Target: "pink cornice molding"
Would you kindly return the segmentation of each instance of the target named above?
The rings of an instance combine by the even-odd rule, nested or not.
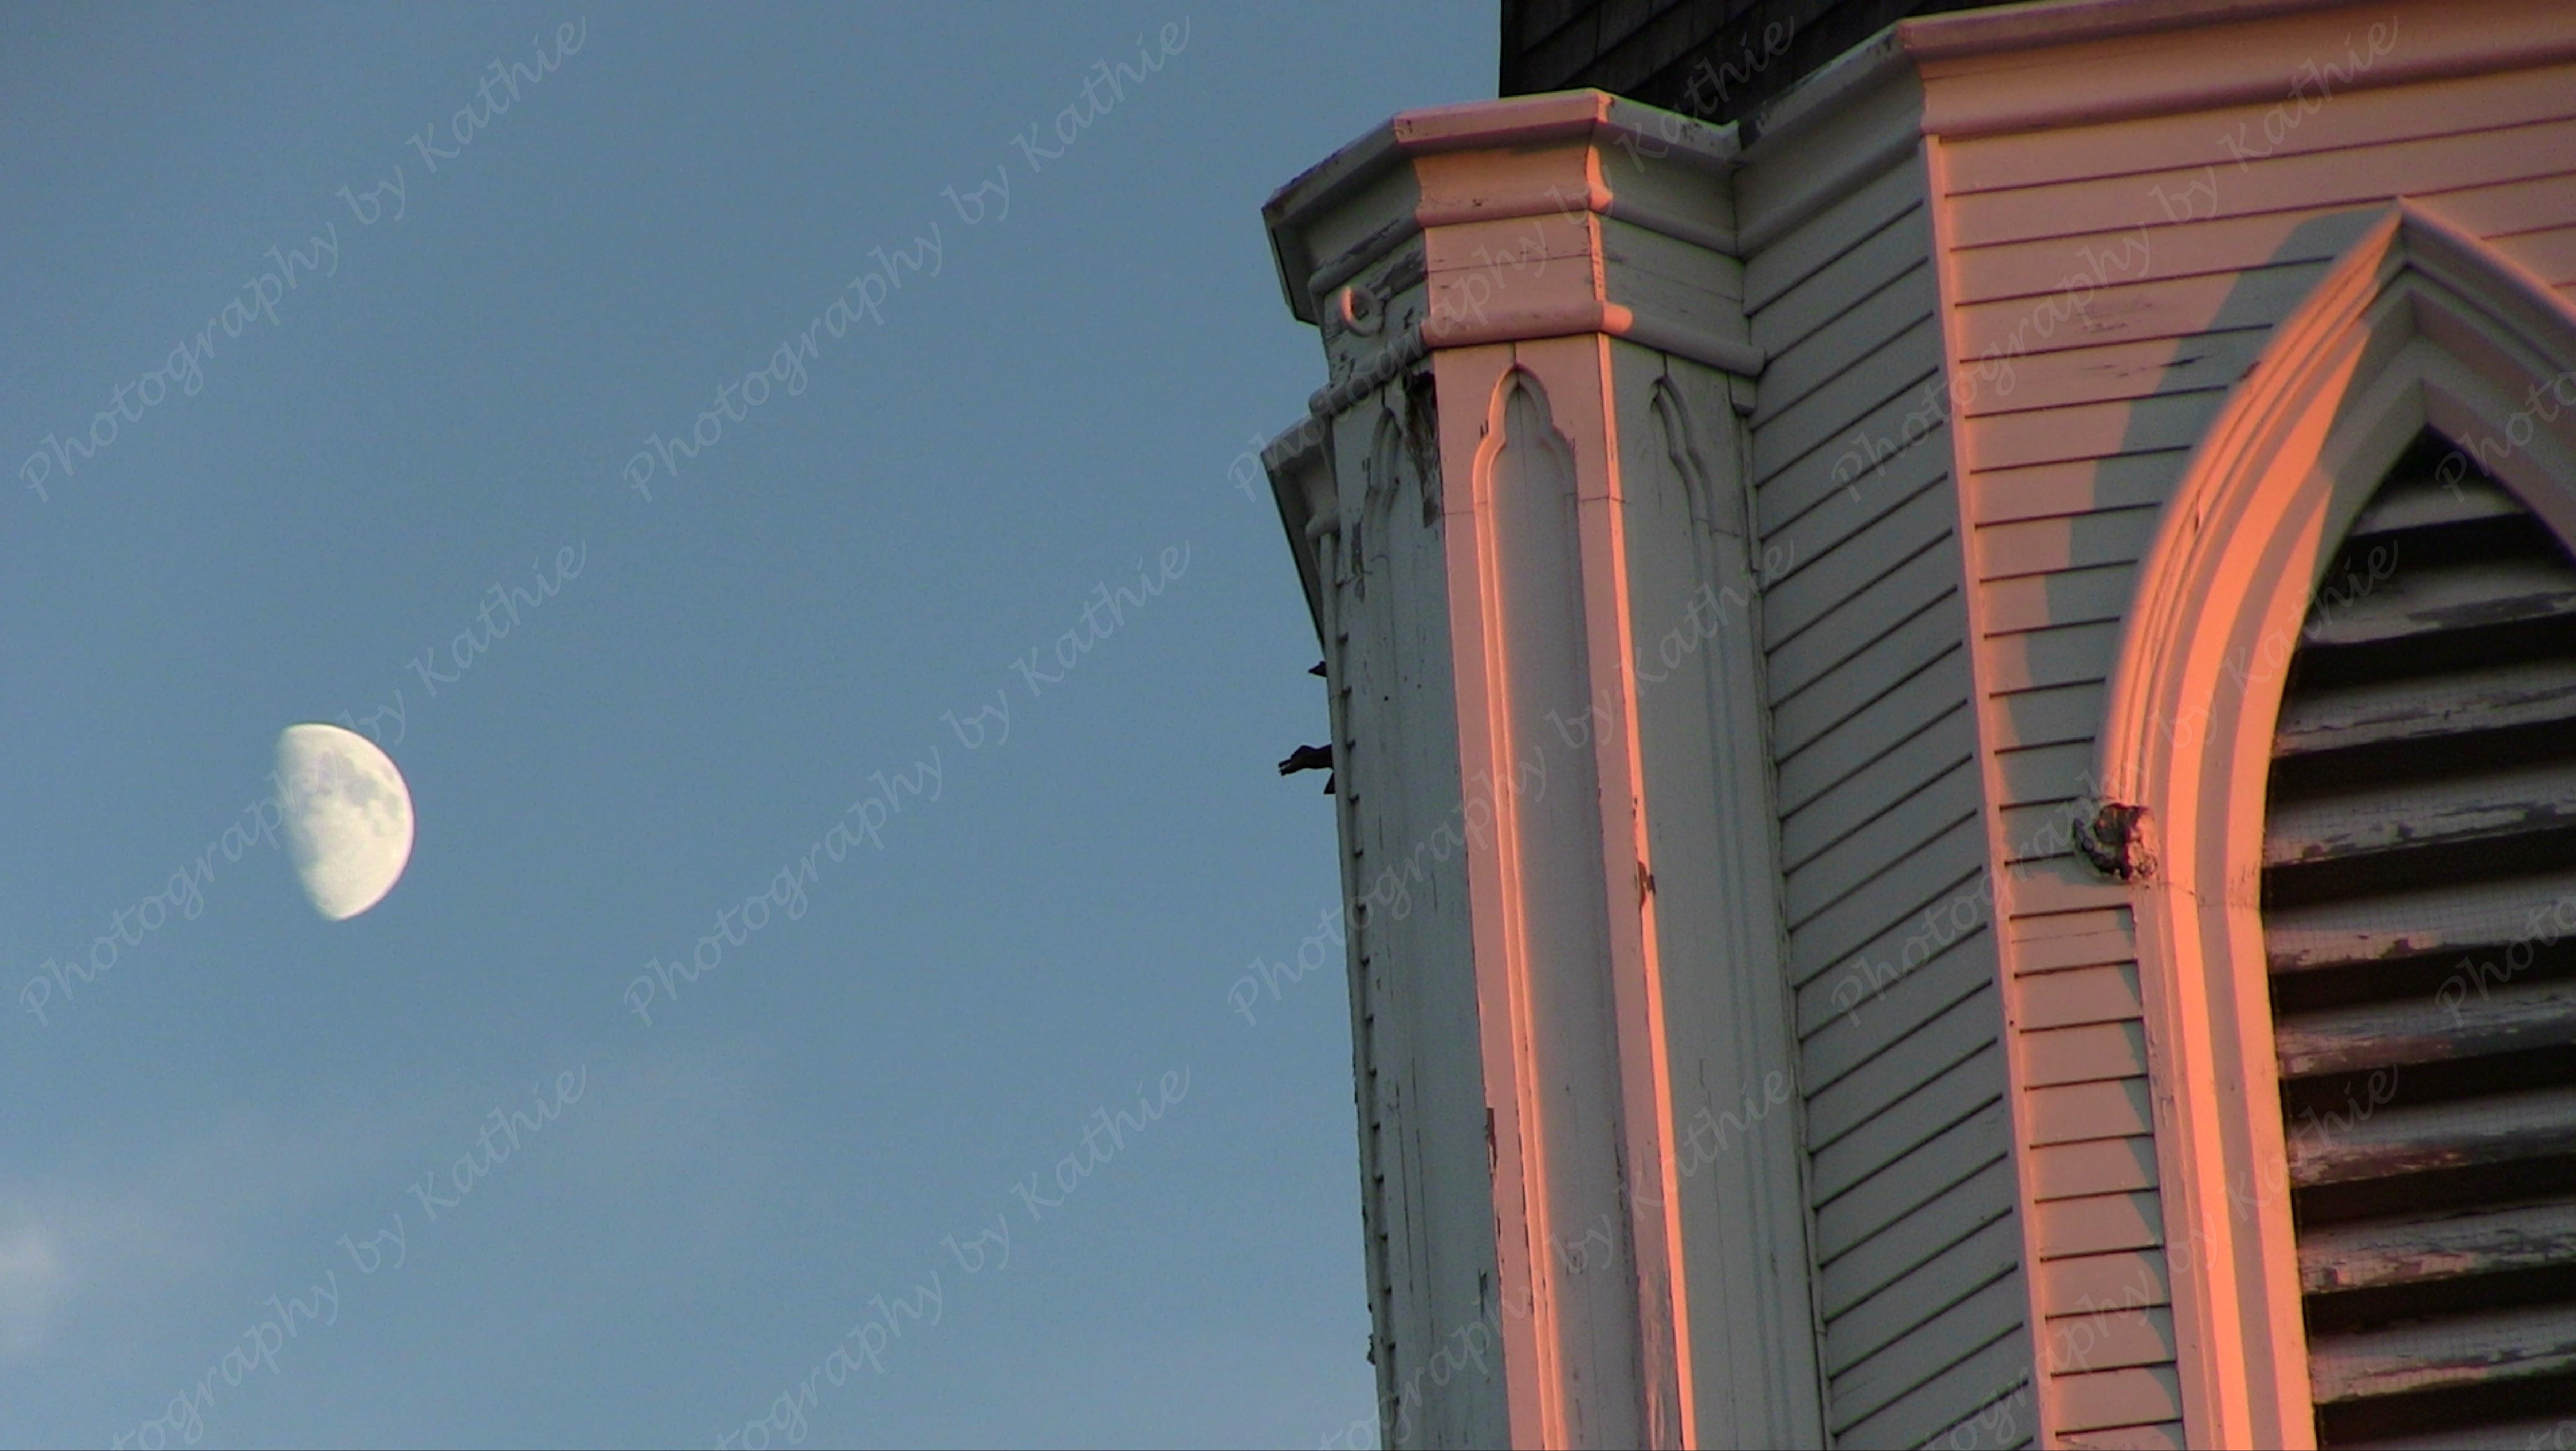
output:
[[[2282,99],[2283,95],[2334,93],[2549,64],[2576,57],[2576,9],[2560,0],[2376,0],[2050,0],[2040,3],[1911,19],[1896,26],[1899,44],[1920,68],[1927,90],[1923,131],[1952,138],[2086,124]]]
[[[1671,267],[1714,271],[1723,290],[1737,240],[1727,176],[1737,162],[1736,132],[1595,91],[1580,91],[1408,111],[1350,145],[1278,192],[1263,209],[1287,300],[1297,317],[1323,327],[1340,383],[1380,359],[1441,348],[1591,334],[1621,337],[1746,376],[1761,366],[1739,314],[1708,308],[1696,289],[1670,286]],[[1407,313],[1401,295],[1426,278],[1430,285],[1419,306]],[[1610,241],[1605,222],[1635,228],[1627,248]]]

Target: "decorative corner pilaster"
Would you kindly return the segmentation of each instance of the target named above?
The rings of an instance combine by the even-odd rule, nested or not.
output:
[[[1762,363],[1744,317],[1730,183],[1736,133],[1590,91],[1409,112],[1289,184],[1264,208],[1290,309],[1321,330],[1330,374],[1304,421],[1264,454],[1325,648],[1333,708],[1376,1361],[1387,1445],[1821,1444],[1823,1435],[1759,635],[1742,412]]]

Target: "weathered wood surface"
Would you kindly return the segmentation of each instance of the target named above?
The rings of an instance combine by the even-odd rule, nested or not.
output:
[[[2141,1016],[2136,969],[2131,963],[2029,977],[2021,981],[2022,1026],[2025,1030],[2124,1021]]]
[[[2008,406],[2018,389],[2020,374],[2035,356],[2061,351],[2196,337],[2207,333],[2265,326],[2301,301],[2324,273],[2324,262],[2297,262],[2185,277],[2154,276],[2093,290],[2080,308],[2064,295],[2004,299],[1961,307],[1954,318],[1956,361],[1960,371],[1977,379],[1979,395]]]
[[[2453,674],[2406,677],[2304,693],[2284,705],[2274,744],[2275,758],[2290,758],[2356,746],[2451,737],[2470,732],[2576,721],[2576,660],[2555,659],[2496,666]]]
[[[1829,250],[1834,243],[1818,236],[1826,260],[1785,288],[1767,296],[1748,296],[1754,342],[1770,357],[1795,340],[1807,338],[1850,308],[1854,301],[1926,261],[1930,254],[1927,214],[1916,199],[1907,199],[1901,209],[1885,216],[1872,211],[1851,213],[1852,221],[1872,227],[1859,241],[1846,243],[1842,250]],[[1756,274],[1748,268],[1748,285]]]
[[[1833,847],[1788,873],[1784,897],[1791,920],[1799,923],[1829,909],[1845,897],[1892,872],[1918,870],[1947,871],[1953,863],[1920,861],[1921,848],[1955,823],[1976,817],[1981,787],[1973,764],[1963,762],[1921,787],[1889,803],[1874,819],[1869,829],[1845,837]]]
[[[2302,1291],[2311,1294],[2392,1287],[2469,1275],[2506,1273],[2576,1265],[2576,1202],[2556,1200],[2432,1218],[2390,1218],[2313,1229],[2300,1241]]]
[[[2384,1329],[2310,1337],[2312,1391],[2319,1403],[2330,1404],[2366,1397],[2559,1375],[2576,1370],[2576,1305],[2553,1305],[2449,1319],[2407,1323]]]
[[[1998,693],[2014,690],[2105,681],[2110,670],[2118,639],[2118,620],[2051,626],[2036,630],[1989,635],[1980,652],[1990,669],[1988,690]]]
[[[2497,246],[2554,287],[2563,288],[2576,281],[2576,226],[2561,226],[2525,232],[2497,239]]]
[[[1918,1147],[1972,1119],[1980,1110],[2000,1102],[2005,1083],[2000,1048],[1989,1040],[1980,1049],[1813,1152],[1811,1174],[1813,1190],[1820,1206],[1894,1165]]]
[[[2433,995],[2283,1015],[2276,1020],[2275,1037],[2282,1077],[2289,1078],[2449,1061],[2541,1048],[2576,1045],[2576,981],[2494,982],[2472,971],[2460,974]]]
[[[2362,1105],[2292,1131],[2287,1146],[2290,1182],[2304,1188],[2576,1153],[2576,1087],[2552,1087],[2409,1107],[2394,1104]]]
[[[1985,629],[1995,634],[2097,622],[2116,622],[2126,618],[2135,587],[2135,567],[2127,562],[2113,565],[2071,568],[2046,575],[2013,577],[1983,584],[1986,607]]]
[[[2356,589],[2347,604],[2316,609],[2302,628],[2302,642],[2329,646],[2380,643],[2480,627],[2576,616],[2576,577],[2559,560],[2532,558],[2480,561],[2406,569],[2366,590]]]
[[[1776,648],[1817,622],[1832,607],[1848,599],[1888,569],[1891,561],[1906,559],[1945,540],[1956,528],[1956,502],[1945,489],[1925,489],[1870,519],[1866,525],[1819,554],[1801,558],[1797,569],[1769,585],[1764,594],[1763,624],[1766,648]]]
[[[2392,480],[2370,500],[2349,530],[2352,539],[2364,539],[2371,535],[2527,513],[2524,506],[2506,490],[2470,474],[2447,484],[2431,475],[2414,479]]]
[[[1924,401],[1918,395],[1891,403],[1893,433],[1844,435],[1849,446],[1829,457],[1817,456],[1813,473],[1802,466],[1795,485],[1785,480],[1770,502],[1781,514],[1764,536],[1765,553],[1775,552],[1785,577],[1793,577],[1805,562],[1823,559],[1844,541],[1874,524],[1882,514],[1934,489],[1949,497],[1950,451],[1945,427],[1924,428]],[[1793,486],[1820,487],[1822,491],[1799,512],[1787,493]],[[1903,438],[1908,416],[1917,420],[1913,444],[1887,451]],[[1862,440],[1879,439],[1874,461]]]
[[[2146,397],[2067,403],[2051,408],[1992,415],[1966,433],[1970,464],[1977,468],[2008,468],[2111,457],[2130,452],[2149,452],[2189,446],[2198,440],[2227,397],[2225,386],[2204,386],[2195,390],[2162,392]]]
[[[1892,478],[1909,465],[1946,473],[1951,458],[1937,349],[1924,351],[1924,338],[1910,334],[1889,353],[1898,360],[1893,372],[1879,373],[1832,401],[1857,411],[1835,416],[1829,403],[1809,400],[1825,429],[1820,435],[1811,427],[1795,447],[1782,443],[1776,458],[1757,454],[1757,466],[1769,461],[1756,502],[1758,529],[1767,540],[1813,511],[1830,511],[1827,517],[1863,524],[1882,506]],[[1781,443],[1784,420],[1756,433]]]
[[[2001,694],[1991,698],[1984,721],[1987,739],[1993,749],[2001,750],[2074,743],[2089,743],[2099,731],[2103,715],[2104,687],[2096,682],[2083,682],[2075,685]]]
[[[1830,475],[1833,461],[1848,447],[1843,438],[1855,418],[1920,386],[1939,372],[1939,333],[1926,316],[1870,352],[1842,359],[1843,367],[1817,388],[1756,427],[1753,461],[1756,476],[1765,486],[1795,463],[1811,459],[1822,462]]]
[[[1820,1194],[1816,1218],[1816,1244],[1819,1257],[1839,1254],[1891,1227],[1900,1227],[1912,1211],[1927,1204],[1980,1167],[1981,1146],[2005,1128],[2004,1107],[1999,1097],[1834,1196]],[[1914,1244],[1906,1264],[1919,1263],[1939,1250],[1938,1244]]]
[[[1983,898],[1978,880],[1982,867],[1982,824],[1972,818],[1955,823],[1919,850],[1903,870],[1881,873],[1841,900],[1836,909],[1790,927],[1793,975],[1803,983],[1835,967],[1858,966],[1850,960],[1854,950],[1893,934],[1909,940],[1920,929],[1911,923],[1927,910],[1960,897]],[[1872,953],[1871,963],[1896,962],[1896,955]]]
[[[2367,855],[2436,846],[2454,846],[2576,825],[2576,762],[2559,761],[2470,775],[2400,782],[2318,799],[2277,805],[2268,819],[2262,861],[2266,868],[2347,860]]]
[[[2022,939],[2013,967],[2018,976],[2134,961],[2136,952],[2134,930],[2124,923],[2099,929]]]
[[[2576,933],[2576,870],[2465,884],[2458,884],[2275,910],[2266,914],[2266,947],[2272,972],[2309,972],[2406,957],[2479,951],[2463,966],[2472,983],[2505,981],[2511,974],[2499,949],[2520,940],[2539,947]]]
[[[1812,330],[1789,340],[1784,327],[1770,330],[1782,342],[1776,349],[1768,348],[1752,421],[1757,430],[1842,376],[1854,358],[1868,356],[1904,337],[1908,329],[1925,325],[1931,317],[1937,289],[1926,255],[1918,251],[1906,268],[1890,278],[1852,273],[1845,282],[1870,288],[1841,297],[1842,309],[1816,321]]]
[[[2341,254],[2367,223],[2362,208],[2337,203],[2322,207],[2230,216],[2142,228],[2137,225],[1962,249],[1955,253],[1956,302],[1967,305],[2040,297],[2074,288],[2079,291],[2151,278],[2181,278],[2233,272],[2267,265],[2326,262]]]
[[[1979,986],[1992,987],[1992,946],[1983,927],[1944,939],[1921,929],[1919,920],[1892,924],[1849,957],[1822,961],[1824,969],[1799,982],[1798,1031],[1808,1057],[1800,1079],[1811,1095],[1917,1028]],[[1962,880],[1954,889],[1973,895],[1973,885]]]
[[[1744,259],[1744,305],[1758,330],[1763,325],[1759,315],[1848,251],[1857,239],[1871,236],[1909,211],[1920,212],[1924,201],[1924,186],[1919,167],[1897,166],[1880,173],[1797,228],[1794,244],[1773,244]],[[1912,259],[1897,259],[1875,276],[1891,275]]]
[[[1877,640],[1882,633],[1917,614],[1960,587],[1960,565],[1953,546],[1947,549],[1929,547],[1889,562],[1891,567],[1820,615],[1815,625],[1771,648],[1771,686],[1778,700],[1818,679]]]
[[[2135,339],[2046,351],[2028,351],[2012,360],[2010,391],[1983,387],[1961,407],[1964,416],[1986,417],[2229,387],[2246,373],[2270,335],[2267,327],[2241,327],[2208,331],[2184,337]]]

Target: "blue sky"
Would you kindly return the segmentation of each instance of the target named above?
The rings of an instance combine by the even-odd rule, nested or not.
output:
[[[1291,423],[1322,372],[1313,338],[1284,312],[1256,211],[1268,191],[1396,110],[1492,93],[1492,8],[1083,9],[633,9],[440,8],[0,10],[0,285],[13,346],[0,350],[0,643],[9,677],[0,890],[0,1440],[13,1444],[1313,1444],[1371,1409],[1342,970],[1279,981],[1247,1024],[1226,993],[1253,962],[1290,963],[1338,902],[1328,801],[1270,763],[1326,733],[1315,646],[1272,508],[1226,478],[1251,436]],[[259,811],[276,733],[295,721],[347,721],[381,740],[412,786],[419,834],[406,878],[374,911],[334,925],[307,907]]]

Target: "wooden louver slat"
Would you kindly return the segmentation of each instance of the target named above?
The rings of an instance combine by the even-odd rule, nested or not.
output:
[[[2309,1077],[2331,1073],[2359,1073],[2538,1049],[2576,1046],[2576,981],[2547,980],[2487,986],[2476,992],[2464,981],[2455,993],[2415,994],[2394,1002],[2376,1001],[2282,1016],[2276,1023],[2275,1038],[2280,1070],[2285,1077]]]
[[[2508,1094],[2447,1098],[2427,1105],[2383,1108],[2366,1116],[2362,1099],[2347,1111],[2351,1123],[2311,1119],[2294,1126],[2287,1144],[2291,1185],[2301,1188],[2465,1168],[2576,1153],[2576,1085]]]
[[[2563,544],[2503,486],[2476,472],[2448,487],[2436,472],[2452,447],[2429,432],[2383,482],[2328,571],[2302,630],[2277,720],[2263,856],[2266,948],[2319,1444],[2493,1437],[2540,1416],[2576,1416],[2576,567]]]
[[[2327,1403],[2408,1392],[2487,1385],[2502,1379],[2576,1374],[2576,1304],[2555,1304],[2493,1314],[2397,1324],[2384,1329],[2311,1338],[2311,1379],[2316,1399]]]
[[[2272,810],[2267,820],[2264,864],[2267,868],[2388,852],[2461,845],[2576,826],[2576,760],[2547,762],[2498,772],[2455,775],[2345,792]]]
[[[2544,561],[2469,562],[2422,569],[2358,598],[2344,609],[2314,612],[2302,631],[2302,642],[2315,645],[2360,645],[2431,636],[2472,628],[2537,621],[2576,615],[2576,578]]]
[[[2576,903],[2576,870],[2461,885],[2446,884],[2424,889],[2326,901],[2266,912],[2266,947],[2272,973],[2321,972],[2379,962],[2466,953],[2547,931],[2558,902]],[[2471,974],[2468,988],[2474,988],[2500,968]],[[2562,925],[2576,928],[2576,906],[2570,907]]]
[[[2545,1201],[2434,1218],[2407,1217],[2355,1222],[2315,1230],[2301,1237],[2301,1287],[2308,1293],[2390,1288],[2461,1276],[2576,1266],[2576,1202]]]
[[[2548,659],[2524,664],[2425,677],[2374,680],[2357,686],[2316,690],[2282,713],[2276,737],[2275,756],[2298,756],[2370,745],[2428,742],[2448,735],[2547,724],[2576,723],[2576,660]]]

